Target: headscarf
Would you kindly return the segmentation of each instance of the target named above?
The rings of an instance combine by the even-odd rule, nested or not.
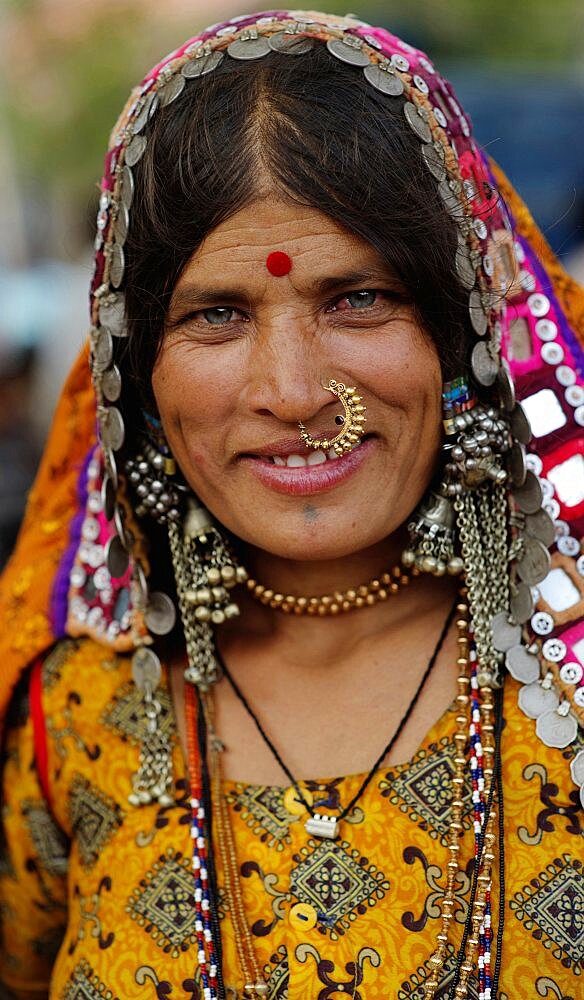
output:
[[[145,619],[148,567],[142,528],[136,522],[116,458],[124,442],[124,425],[116,403],[123,389],[115,361],[116,345],[126,334],[124,314],[124,245],[131,219],[133,168],[146,149],[149,119],[225,58],[256,59],[274,50],[301,51],[298,40],[308,37],[326,44],[332,56],[349,63],[391,102],[399,98],[407,121],[420,140],[424,158],[461,233],[456,269],[469,294],[470,319],[476,335],[472,366],[478,383],[497,386],[519,437],[526,440],[523,412],[514,405],[512,379],[535,430],[527,453],[528,485],[521,488],[521,453],[515,491],[543,493],[544,506],[555,521],[551,572],[537,589],[537,609],[527,627],[570,710],[584,725],[584,557],[580,554],[584,509],[584,382],[583,378],[584,292],[562,269],[526,208],[503,174],[475,144],[468,116],[462,110],[451,87],[426,56],[387,31],[356,20],[309,12],[279,10],[234,18],[208,28],[163,59],[133,91],[111,135],[101,187],[91,296],[89,347],[82,352],[65,385],[14,553],[0,585],[0,722],[6,711],[13,688],[24,670],[64,635],[87,635],[119,651],[130,650],[149,640]]]

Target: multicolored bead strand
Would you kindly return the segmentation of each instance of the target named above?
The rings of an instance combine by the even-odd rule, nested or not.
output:
[[[492,865],[494,856],[496,809],[490,792],[494,774],[493,764],[495,752],[493,715],[494,709],[492,689],[478,684],[479,665],[471,637],[471,645],[469,653],[471,696],[471,713],[469,727],[469,750],[473,796],[473,822],[475,838],[474,858],[476,875],[476,894],[472,904],[470,927],[463,960],[460,966],[460,976],[454,992],[455,1000],[467,1000],[470,975],[477,966],[480,989],[481,976],[479,962],[481,932],[487,921],[490,930],[491,918],[490,898],[492,883]],[[488,965],[490,981],[490,950]]]
[[[235,843],[229,815],[228,803],[223,793],[221,781],[220,752],[220,744],[215,734],[214,723],[214,708],[211,693],[205,693],[202,698],[210,735],[212,784],[214,804],[214,828],[217,834],[217,842],[223,864],[226,894],[232,919],[236,947],[241,971],[245,980],[243,990],[246,1000],[261,1000],[268,995],[268,986],[263,977],[256,957],[252,938],[246,917],[241,887]]]
[[[425,1000],[433,1000],[439,985],[439,975],[446,961],[450,927],[454,914],[456,900],[455,895],[455,885],[460,867],[459,857],[461,836],[463,831],[462,819],[464,804],[463,798],[467,760],[465,754],[468,735],[468,714],[470,679],[469,668],[468,606],[464,602],[457,606],[458,617],[456,621],[458,650],[457,665],[459,670],[458,683],[456,726],[454,737],[455,748],[453,784],[453,794],[451,806],[451,816],[447,838],[449,857],[447,865],[447,882],[442,901],[441,927],[437,937],[437,946],[429,960],[431,971],[424,988]]]
[[[211,902],[208,879],[208,852],[206,828],[207,824],[203,802],[202,787],[202,768],[196,742],[197,722],[197,712],[194,689],[187,683],[185,691],[188,756],[188,762],[191,787],[191,835],[193,843],[193,870],[195,881],[195,902],[196,918],[195,929],[197,941],[197,957],[201,980],[204,1000],[218,1000],[217,962],[217,951],[213,936],[211,924]]]

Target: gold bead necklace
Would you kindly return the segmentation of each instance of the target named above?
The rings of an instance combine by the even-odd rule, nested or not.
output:
[[[360,608],[369,607],[386,600],[408,584],[411,578],[418,575],[418,570],[414,568],[409,571],[396,564],[391,570],[371,579],[368,583],[357,587],[318,596],[304,597],[280,593],[264,586],[252,578],[247,578],[246,585],[251,596],[263,604],[287,614],[326,616],[342,614]]]

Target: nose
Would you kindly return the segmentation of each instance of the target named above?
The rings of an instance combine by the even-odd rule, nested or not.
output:
[[[271,330],[268,336],[257,337],[251,362],[251,375],[247,389],[247,405],[257,415],[274,417],[282,423],[296,425],[300,421],[305,423],[319,418],[323,422],[332,423],[335,400],[323,387],[335,374],[331,369],[330,359],[324,356],[315,342],[287,324],[285,329]]]

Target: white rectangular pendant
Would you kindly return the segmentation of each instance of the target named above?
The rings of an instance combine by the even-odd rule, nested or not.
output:
[[[338,835],[338,817],[315,813],[305,822],[305,830],[312,835],[322,839],[335,839]]]

